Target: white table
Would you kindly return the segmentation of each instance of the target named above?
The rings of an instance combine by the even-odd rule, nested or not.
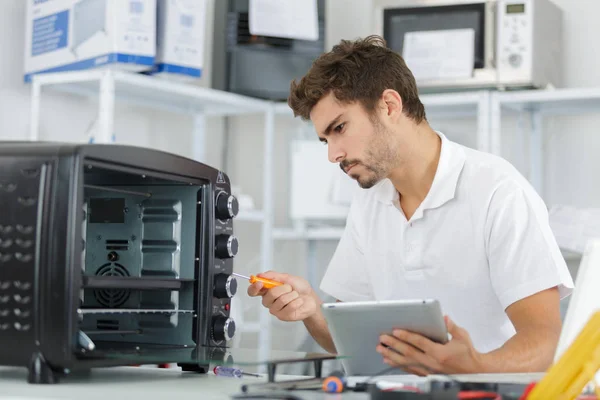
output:
[[[36,384],[28,384],[27,379],[27,370],[23,368],[14,368],[0,367],[0,398],[31,400],[36,399],[73,399],[82,400],[127,398],[132,399],[142,398],[150,400],[156,399],[167,400],[189,396],[194,399],[230,399],[232,394],[239,394],[243,383],[266,381],[266,378],[246,377],[241,379],[216,376],[211,373],[207,374],[185,373],[178,369],[169,369],[130,367],[102,368],[92,370],[91,374],[65,377],[57,384],[46,385]]]
[[[90,374],[63,378],[58,384],[45,385],[31,384],[27,383],[27,370],[23,368],[0,367],[0,400],[32,400],[51,399],[90,400],[102,399],[113,400],[119,399],[168,400],[182,399],[199,400],[230,400],[232,396],[242,394],[241,387],[245,384],[267,382],[266,374],[260,377],[246,376],[242,378],[234,378],[215,376],[212,372],[207,374],[185,373],[178,368],[164,369],[149,367],[118,367],[93,369]],[[477,382],[528,383],[542,379],[543,373],[533,374],[498,374],[454,375],[454,379]],[[295,390],[288,393],[303,399],[350,400],[365,400],[369,398],[367,393],[346,392],[341,396],[337,394],[327,394],[320,391]],[[399,376],[394,378],[382,377],[385,381],[389,380],[413,384],[414,377],[406,376]],[[309,378],[299,376],[279,375],[274,381]],[[441,376],[432,376],[428,378],[445,379]]]
[[[32,400],[51,399],[90,400],[102,399],[111,400],[121,399],[166,400],[184,399],[197,400],[229,400],[234,394],[242,394],[241,385],[268,381],[265,375],[260,377],[246,376],[240,379],[216,376],[211,373],[206,374],[184,373],[177,368],[165,369],[142,367],[122,367],[93,369],[90,374],[63,378],[58,384],[44,385],[27,383],[27,370],[23,368],[0,367],[0,400]],[[335,395],[330,395],[317,391],[292,391],[288,393],[308,399],[333,399]],[[344,398],[360,400],[369,399],[366,393],[348,393]],[[295,376],[277,376],[275,381],[303,378]]]

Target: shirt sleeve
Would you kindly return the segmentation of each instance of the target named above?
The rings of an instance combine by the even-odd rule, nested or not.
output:
[[[491,201],[486,222],[488,260],[492,284],[501,304],[505,309],[515,302],[549,288],[558,287],[561,299],[568,296],[573,288],[573,280],[550,227],[547,210],[544,203],[534,191],[530,191],[515,184],[504,184],[499,187],[494,194]]]
[[[362,245],[360,222],[357,216],[357,206],[355,202],[351,206],[343,233],[332,258],[321,282],[320,289],[338,300],[346,302],[351,301],[364,301],[373,299],[372,292],[368,279],[365,279],[366,273],[365,267],[366,265]]]

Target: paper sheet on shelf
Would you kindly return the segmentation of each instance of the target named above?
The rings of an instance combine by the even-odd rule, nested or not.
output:
[[[251,34],[256,35],[315,41],[319,39],[318,20],[317,0],[250,0],[249,5],[249,30]]]
[[[473,73],[474,61],[474,29],[459,29],[409,32],[405,34],[402,55],[406,63],[417,80],[458,79],[471,77]]]

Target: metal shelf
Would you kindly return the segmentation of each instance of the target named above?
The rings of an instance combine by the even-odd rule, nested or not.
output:
[[[161,78],[123,71],[108,70],[69,71],[65,72],[38,74],[32,77],[32,92],[30,140],[39,140],[39,118],[42,88],[53,92],[66,93],[98,99],[98,133],[97,142],[110,143],[114,132],[114,111],[116,102],[180,114],[194,116],[193,149],[193,158],[205,161],[205,116],[229,116],[253,113],[268,113],[272,107],[270,102],[232,93],[190,84],[174,82]]]
[[[516,113],[525,114],[531,122],[531,128],[530,132],[524,132],[520,123],[517,129],[521,130],[520,135],[528,137],[530,153],[529,168],[529,180],[542,197],[544,192],[543,184],[544,154],[543,135],[542,128],[544,116],[577,115],[587,113],[600,112],[600,88],[566,88],[563,89],[536,90],[494,93],[490,106],[491,122],[491,140],[490,151],[495,154],[502,155],[502,117],[507,113]]]
[[[40,74],[33,77],[33,82],[55,91],[93,97],[98,97],[101,93],[103,81],[112,80],[117,100],[154,109],[186,114],[223,115],[237,115],[247,113],[264,112],[269,106],[268,102],[253,98],[219,90],[189,84],[174,82],[156,77],[119,71],[105,70],[93,70]]]
[[[568,89],[540,90],[496,93],[495,97],[500,106],[506,109],[522,112],[523,111],[533,111],[538,112],[544,115],[558,115],[579,114],[587,112],[598,112],[600,109],[600,88],[570,88]]]
[[[88,289],[120,289],[143,290],[173,290],[177,291],[181,290],[185,283],[194,282],[194,279],[168,278],[146,277],[120,276],[82,276],[82,287]]]

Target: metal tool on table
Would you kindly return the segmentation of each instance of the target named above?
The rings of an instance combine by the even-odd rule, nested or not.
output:
[[[240,378],[244,375],[252,376],[257,377],[261,377],[261,374],[249,373],[244,371],[240,368],[229,367],[221,366],[215,366],[213,370],[214,374],[218,376],[233,377]]]

